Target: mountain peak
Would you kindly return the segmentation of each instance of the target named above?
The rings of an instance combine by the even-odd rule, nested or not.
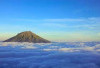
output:
[[[26,32],[33,32],[31,31],[23,31]]]
[[[40,43],[47,43],[51,42],[47,40],[43,38],[42,38],[34,33],[33,33],[30,31],[26,31],[22,32],[13,37],[9,39],[4,41],[5,42],[27,42]]]
[[[17,35],[21,35],[22,33],[22,35],[27,34],[25,35],[30,35],[35,34],[30,31],[25,31],[20,33]]]
[[[24,33],[33,33],[30,31],[24,31]],[[21,33],[23,33],[22,31]]]

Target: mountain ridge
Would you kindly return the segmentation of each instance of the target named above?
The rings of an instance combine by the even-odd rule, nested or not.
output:
[[[51,42],[47,40],[43,38],[42,38],[34,33],[33,33],[30,31],[25,31],[23,32],[17,34],[17,35],[6,40],[3,42],[27,42],[40,43],[49,43]]]

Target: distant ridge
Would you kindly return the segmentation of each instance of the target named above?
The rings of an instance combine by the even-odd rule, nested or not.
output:
[[[33,33],[30,31],[24,31],[26,32],[22,32],[11,38],[4,41],[5,42],[27,42],[40,43],[49,43],[51,42],[47,40],[43,38],[42,38],[34,33]]]

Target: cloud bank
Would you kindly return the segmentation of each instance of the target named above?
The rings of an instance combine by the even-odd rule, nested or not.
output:
[[[81,42],[79,43],[75,42],[77,43],[72,42],[68,43],[46,43],[48,44],[43,43],[39,44],[40,43],[35,44],[31,43],[14,43],[4,42],[6,43],[1,42],[0,45],[0,68],[100,68],[100,59],[99,61],[100,55],[100,43],[98,42],[94,43],[96,42]]]

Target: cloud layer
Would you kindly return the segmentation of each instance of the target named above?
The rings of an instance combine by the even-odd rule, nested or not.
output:
[[[1,42],[0,45],[0,68],[100,68],[100,59],[99,61],[100,55],[100,43],[98,42],[94,43],[96,42],[84,42],[78,43],[76,42],[77,43],[72,42],[74,43],[69,42],[71,43],[46,43],[48,44],[43,43],[39,44],[40,43],[35,44],[31,43],[12,43],[4,42],[6,43]]]

